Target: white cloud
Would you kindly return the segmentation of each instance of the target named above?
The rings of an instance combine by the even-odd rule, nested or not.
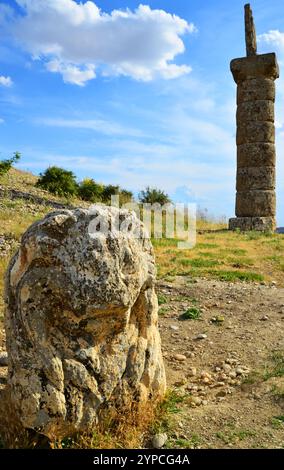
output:
[[[11,87],[13,83],[11,78],[9,76],[5,77],[6,76],[0,76],[0,86],[9,87]]]
[[[123,10],[113,10],[110,14],[102,12],[92,0],[84,3],[77,3],[73,0],[15,0],[24,9],[24,16],[18,16],[12,23],[12,32],[22,45],[33,57],[44,61],[49,71],[61,73],[65,82],[81,85],[96,77],[95,69],[103,75],[113,76],[120,75],[129,76],[137,80],[150,81],[157,77],[172,79],[188,73],[192,70],[188,65],[178,65],[173,62],[177,55],[185,52],[185,46],[181,36],[196,31],[194,25],[179,17],[168,13],[163,10],[152,10],[149,6],[140,5],[133,12],[129,9]]]
[[[84,86],[87,81],[92,79],[96,77],[95,66],[91,64],[87,64],[84,69],[80,69],[77,65],[67,64],[56,59],[47,62],[46,67],[50,72],[61,73],[65,83],[70,83],[75,84],[79,86]]]
[[[109,135],[125,135],[135,137],[143,137],[144,133],[138,129],[123,126],[117,123],[101,119],[73,119],[51,118],[41,118],[36,120],[36,123],[52,127],[80,129],[91,130],[102,134]]]
[[[283,33],[278,30],[271,30],[267,33],[265,33],[258,36],[258,38],[261,43],[265,43],[267,44],[276,46],[278,48],[282,49],[283,53],[284,51],[284,33]]]

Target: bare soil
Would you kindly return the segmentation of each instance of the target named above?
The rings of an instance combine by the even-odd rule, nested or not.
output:
[[[168,386],[185,398],[178,406],[180,412],[173,415],[171,427],[169,445],[175,447],[227,448],[282,448],[284,444],[283,436],[284,394],[284,364],[283,360],[284,344],[284,289],[272,286],[202,280],[191,283],[190,278],[180,277],[172,284],[159,282],[159,297],[168,301],[161,306],[160,327],[168,382]],[[198,306],[201,312],[200,318],[196,320],[183,320],[179,317],[192,305]],[[200,334],[206,334],[206,339],[195,339]]]

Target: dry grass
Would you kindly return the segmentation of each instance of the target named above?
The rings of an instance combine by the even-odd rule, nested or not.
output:
[[[35,187],[38,177],[28,172],[23,171],[12,168],[6,175],[0,177],[0,186],[1,186],[7,189],[12,189],[20,191],[29,193],[33,195],[41,197],[47,200],[55,201],[64,204],[73,204],[79,206],[83,206],[85,205],[83,201],[79,199],[75,198],[66,198],[53,195],[47,191],[43,190],[39,188]]]
[[[276,282],[280,286],[284,286],[284,236],[279,234],[263,234],[254,232],[246,233],[236,233],[226,231],[197,234],[197,244],[192,250],[182,250],[177,248],[177,240],[153,240],[158,268],[158,274],[160,278],[170,278],[177,275],[188,275],[192,277],[202,277],[213,278],[230,281],[239,280]]]
[[[0,393],[0,447],[11,449],[28,449],[41,448],[64,449],[68,448],[79,449],[133,449],[142,447],[149,441],[150,431],[162,420],[162,412],[164,418],[165,400],[161,404],[157,402],[151,402],[140,404],[133,403],[129,406],[122,409],[105,409],[100,412],[99,423],[94,430],[84,433],[69,435],[63,437],[64,431],[60,433],[56,433],[49,439],[40,434],[24,429],[11,405],[8,388]]]

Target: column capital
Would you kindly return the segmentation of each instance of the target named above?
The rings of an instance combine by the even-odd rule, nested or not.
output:
[[[246,80],[250,79],[261,78],[259,77],[266,78],[275,79],[279,78],[279,68],[277,60],[275,53],[267,53],[269,54],[264,54],[240,58],[234,59],[231,61],[230,68],[234,78],[235,82],[238,84]]]

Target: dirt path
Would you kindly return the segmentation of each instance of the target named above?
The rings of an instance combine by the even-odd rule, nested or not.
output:
[[[177,278],[174,284],[159,283],[160,317],[160,327],[168,380],[168,385],[184,398],[177,406],[179,413],[173,414],[172,422],[169,433],[171,446],[213,448],[240,447],[283,447],[284,413],[284,290],[271,286],[247,284],[234,284],[204,280],[199,280],[193,285],[188,278]],[[200,310],[200,319],[182,320],[180,316],[192,306]],[[197,339],[199,335],[206,335],[205,339]]]
[[[167,433],[169,438],[167,447],[235,448],[242,447],[274,448],[283,447],[284,415],[284,289],[271,286],[240,283],[236,284],[215,281],[197,280],[194,284],[188,277],[178,277],[174,283],[159,282],[158,287],[160,306],[160,327],[169,388],[173,390],[173,411],[169,416]],[[5,338],[2,323],[0,329],[0,352],[5,349]],[[198,319],[181,319],[181,314],[191,309],[189,314],[200,315]],[[0,367],[0,386],[5,383],[6,368]]]

